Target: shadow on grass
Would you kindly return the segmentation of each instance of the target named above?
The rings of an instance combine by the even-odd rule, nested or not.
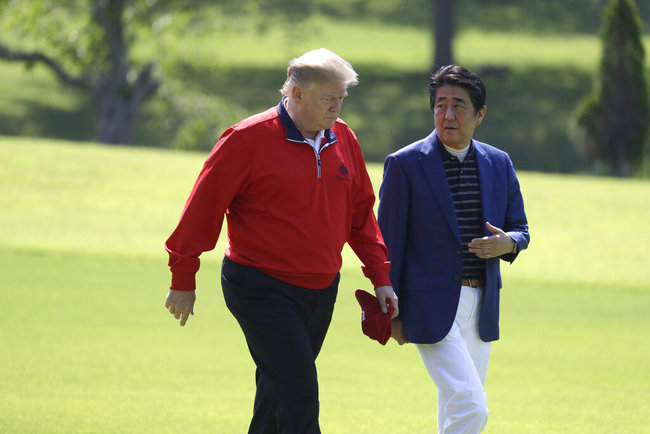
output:
[[[0,134],[6,135],[38,137],[70,140],[77,141],[90,141],[94,140],[96,128],[95,123],[96,119],[94,108],[88,98],[80,94],[75,96],[76,104],[74,108],[68,109],[45,103],[38,99],[21,98],[12,100],[12,104],[22,105],[22,111],[28,114],[23,115],[14,111],[6,111],[0,112]],[[68,92],[65,88],[56,88],[52,91]]]

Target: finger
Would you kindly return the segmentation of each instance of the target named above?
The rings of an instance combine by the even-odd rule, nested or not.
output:
[[[165,299],[165,306],[168,310],[170,308],[173,303],[172,300],[172,290],[170,289]]]
[[[399,315],[399,309],[397,301],[397,298],[395,298],[392,305],[394,306],[394,310],[391,316],[391,320]]]
[[[181,316],[180,321],[180,326],[185,326],[186,323],[189,317],[189,313],[186,311],[184,311]]]
[[[378,294],[377,298],[378,298],[379,303],[381,312],[385,314],[389,312],[389,296],[386,294]]]
[[[499,234],[503,232],[500,228],[497,227],[492,225],[488,222],[486,222],[486,227],[491,233],[495,234]]]
[[[472,240],[468,243],[468,248],[479,248],[485,245],[490,243],[491,241],[490,237],[485,236],[485,237],[480,238],[476,238]]]

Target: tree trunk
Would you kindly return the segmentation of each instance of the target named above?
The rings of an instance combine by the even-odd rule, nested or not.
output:
[[[111,83],[97,91],[96,100],[99,107],[99,119],[97,133],[97,140],[102,143],[113,144],[130,144],[133,136],[133,131],[142,106],[146,101],[154,95],[160,84],[152,75],[153,63],[142,68],[133,84],[126,83],[122,84],[122,80],[117,80],[116,83]]]
[[[134,107],[131,101],[114,92],[110,92],[103,95],[98,96],[99,112],[99,117],[97,131],[97,138],[98,142],[109,144],[128,144],[131,142],[135,119],[140,107]]]
[[[97,2],[93,16],[95,20],[104,30],[104,37],[109,48],[108,60],[110,67],[108,73],[103,77],[96,91],[96,97],[99,108],[99,118],[97,136],[99,142],[110,144],[129,144],[132,139],[134,126],[142,105],[155,93],[160,83],[152,77],[152,65],[150,64],[141,69],[136,80],[131,84],[128,78],[131,67],[129,59],[128,46],[125,41],[124,33],[123,16],[125,4],[124,0],[105,0]]]
[[[91,93],[98,112],[97,141],[110,144],[130,144],[134,127],[143,104],[154,95],[161,82],[152,76],[153,64],[148,64],[141,68],[135,79],[128,79],[133,71],[129,56],[129,47],[125,38],[124,10],[127,0],[96,0],[92,14],[92,19],[103,31],[103,39],[109,51],[105,59],[101,59],[107,67],[99,71],[88,71],[78,76],[67,71],[63,62],[42,52],[14,50],[0,42],[0,59],[42,64],[54,72],[58,79],[62,82]]]
[[[434,36],[434,57],[433,72],[442,66],[448,65],[453,63],[452,45],[453,39],[455,17],[453,0],[435,0],[435,6],[433,11],[434,17],[434,26],[433,30]]]

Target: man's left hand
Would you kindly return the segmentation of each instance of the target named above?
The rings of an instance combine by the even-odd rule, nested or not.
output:
[[[486,228],[494,235],[473,239],[468,245],[468,251],[483,259],[498,257],[505,254],[511,253],[513,250],[515,241],[511,238],[501,229],[493,226],[487,221]]]
[[[391,305],[395,308],[391,317],[391,318],[395,318],[399,313],[398,302],[398,298],[395,294],[392,287],[387,285],[375,288],[375,294],[379,302],[382,313],[387,313],[389,310],[387,306],[387,300],[390,300]]]

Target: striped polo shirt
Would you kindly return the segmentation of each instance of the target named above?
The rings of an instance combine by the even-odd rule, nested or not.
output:
[[[468,252],[467,244],[474,238],[484,237],[480,186],[473,142],[462,162],[458,158],[447,151],[443,145],[439,147],[448,183],[453,200],[462,244],[463,256],[463,278],[478,279],[485,279],[485,261],[474,254]]]

